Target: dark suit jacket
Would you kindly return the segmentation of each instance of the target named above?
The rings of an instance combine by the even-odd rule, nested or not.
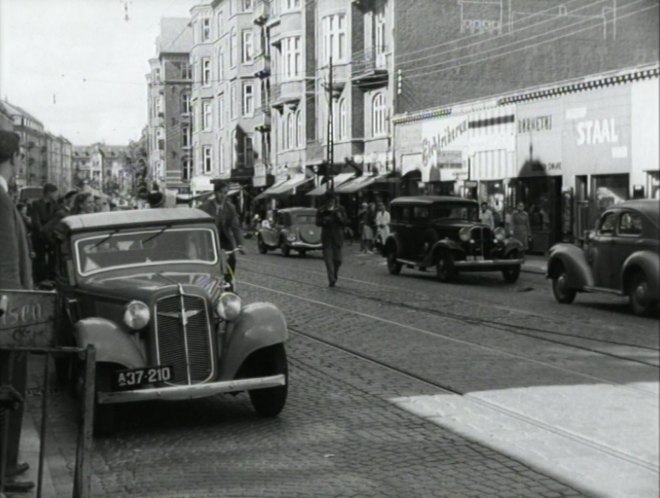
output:
[[[226,199],[220,210],[215,198],[211,198],[203,204],[200,208],[214,218],[218,227],[220,242],[222,249],[229,251],[234,250],[238,245],[242,245],[243,241],[240,222],[238,214],[232,202]]]
[[[46,239],[44,231],[44,228],[53,217],[59,208],[57,201],[46,202],[43,198],[36,201],[32,204],[31,214],[33,229],[33,240],[37,243],[45,243]]]
[[[26,230],[20,214],[4,189],[0,186],[0,289],[17,289],[30,290],[33,285],[31,263]]]
[[[348,219],[345,211],[342,206],[337,206],[334,211],[330,210],[328,205],[322,207],[317,211],[316,220],[316,225],[322,227],[321,239],[323,247],[342,247],[344,240],[344,226],[348,224]]]

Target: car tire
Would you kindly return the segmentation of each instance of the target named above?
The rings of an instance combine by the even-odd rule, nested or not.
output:
[[[283,256],[288,257],[290,256],[290,251],[291,249],[284,241],[281,246],[281,252]]]
[[[521,269],[520,265],[513,267],[508,267],[502,270],[502,275],[504,279],[507,283],[514,283],[518,280],[520,273]],[[506,259],[518,259],[519,257],[517,251],[513,250],[508,254]]]
[[[93,425],[92,423],[94,436],[99,437],[110,436],[115,432],[116,424],[117,406],[114,404],[100,404],[95,398]],[[106,392],[112,390],[112,374],[114,370],[113,366],[106,364],[97,364],[95,380],[95,392]]]
[[[260,235],[257,238],[257,244],[259,253],[264,254],[268,253],[268,248]]]
[[[567,284],[568,275],[562,263],[557,263],[557,266],[554,270],[552,276],[552,290],[556,301],[562,304],[569,304],[573,302],[576,296],[577,292],[576,290],[568,287]]]
[[[396,251],[393,249],[387,253],[387,264],[388,272],[393,275],[397,275],[400,274],[402,267],[401,263],[397,262],[396,257]]]
[[[273,417],[278,415],[284,407],[286,402],[288,391],[288,366],[286,353],[283,344],[277,344],[258,352],[252,359],[251,366],[248,370],[250,376],[266,376],[284,374],[286,378],[286,382],[284,386],[278,386],[269,388],[250,390],[249,395],[252,404],[257,414],[263,417]]]
[[[629,304],[634,314],[640,316],[646,316],[654,309],[656,304],[654,300],[648,298],[648,281],[646,275],[641,271],[636,271],[633,275],[628,286]]]
[[[448,251],[443,251],[439,256],[439,258],[436,264],[436,275],[438,280],[442,282],[447,283],[455,281],[457,277],[457,272],[455,268],[453,258]]]

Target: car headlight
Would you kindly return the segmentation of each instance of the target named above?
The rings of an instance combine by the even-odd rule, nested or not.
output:
[[[143,302],[135,300],[130,302],[125,308],[124,319],[125,324],[131,329],[136,331],[144,328],[149,323],[150,317],[150,308]]]
[[[459,233],[459,237],[461,241],[465,242],[469,241],[470,237],[470,235],[471,227],[464,227],[460,229]]]
[[[494,230],[494,235],[496,240],[501,242],[502,241],[506,238],[506,232],[504,228],[503,227],[499,227]]]
[[[216,304],[216,310],[219,316],[225,320],[230,321],[236,319],[240,314],[242,307],[242,302],[240,297],[236,294],[229,292],[224,292],[219,298]]]

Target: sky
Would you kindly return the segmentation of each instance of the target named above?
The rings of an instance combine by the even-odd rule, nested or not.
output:
[[[113,145],[123,145],[138,139],[147,119],[147,88],[145,76],[149,69],[148,60],[156,55],[155,43],[161,17],[189,17],[190,8],[201,0],[0,0],[0,98],[21,107],[42,122],[49,132],[62,135],[76,145],[86,145],[97,142]]]

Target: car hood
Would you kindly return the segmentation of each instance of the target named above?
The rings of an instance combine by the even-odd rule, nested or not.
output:
[[[205,289],[211,296],[218,295],[222,290],[223,279],[218,273],[206,272],[183,272],[161,271],[149,271],[149,272],[125,274],[116,274],[108,273],[101,276],[98,275],[85,281],[80,287],[91,293],[119,297],[125,299],[139,299],[148,301],[150,297],[164,289],[182,286],[184,290],[192,287]]]

